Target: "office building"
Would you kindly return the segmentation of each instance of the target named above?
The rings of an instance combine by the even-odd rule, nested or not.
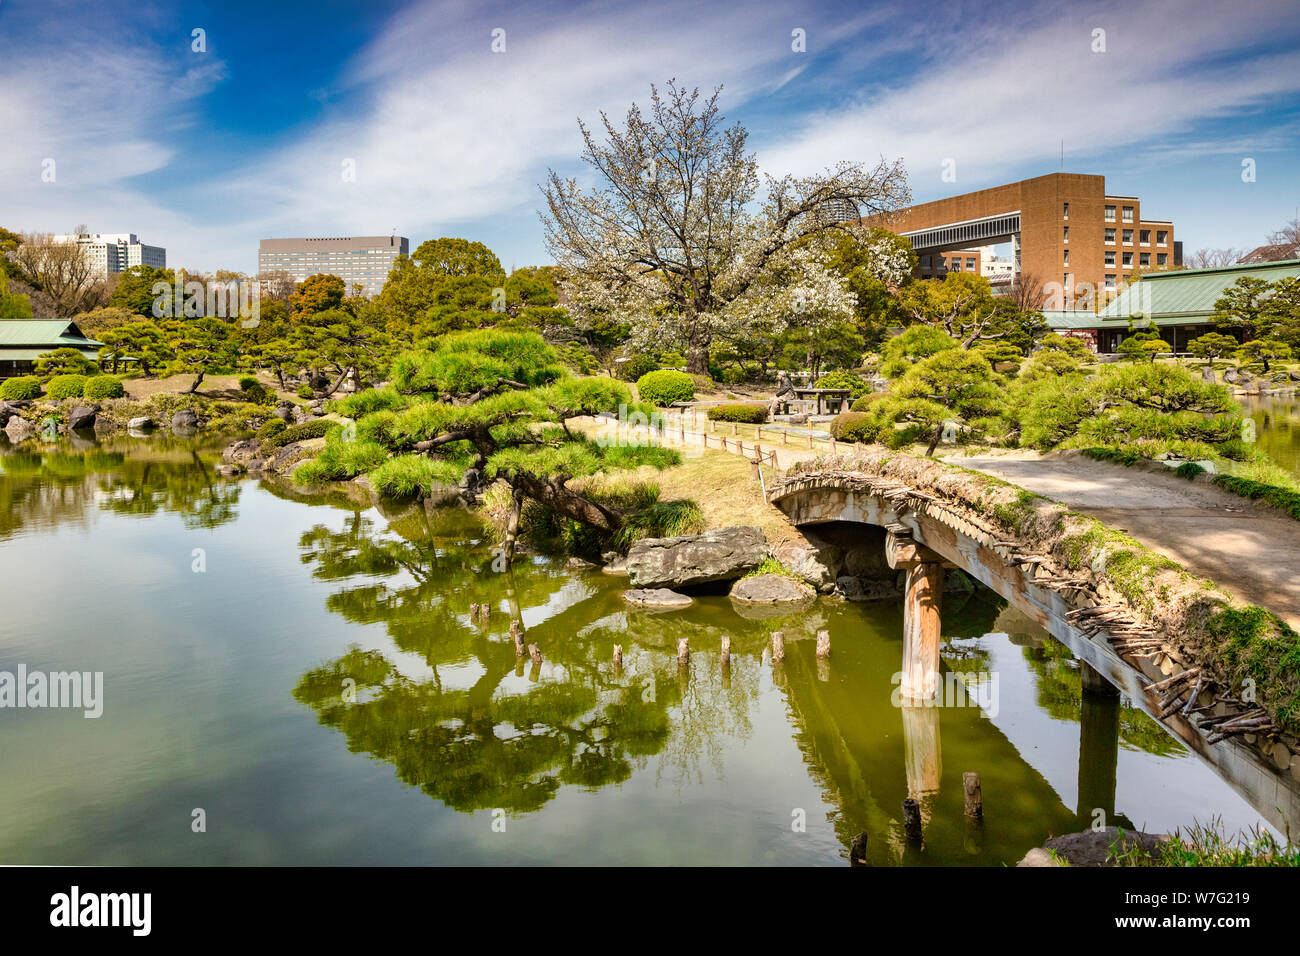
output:
[[[135,234],[100,234],[80,233],[67,235],[54,235],[51,240],[62,243],[75,243],[83,247],[97,274],[103,276],[120,273],[133,266],[145,265],[160,269],[166,268],[166,248],[142,244]]]
[[[259,250],[259,276],[280,272],[286,273],[299,283],[316,274],[331,274],[343,279],[350,295],[355,285],[361,285],[362,295],[373,296],[381,290],[397,256],[410,254],[408,238],[393,236],[282,238],[261,240]]]

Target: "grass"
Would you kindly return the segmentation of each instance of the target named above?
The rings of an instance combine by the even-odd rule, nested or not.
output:
[[[1281,509],[1295,519],[1300,520],[1300,493],[1292,490],[1234,475],[1222,474],[1213,477],[1211,481],[1214,485],[1239,496],[1252,500],[1262,501]]]
[[[1109,851],[1108,860],[1116,866],[1136,867],[1300,867],[1300,849],[1288,841],[1284,843],[1268,832],[1255,827],[1239,838],[1231,839],[1225,835],[1221,820],[1216,818],[1208,825],[1194,824],[1185,831],[1176,831],[1154,854],[1134,841],[1124,841],[1121,834]]]

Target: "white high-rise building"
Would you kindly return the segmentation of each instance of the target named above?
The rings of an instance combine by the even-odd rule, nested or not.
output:
[[[166,253],[165,248],[141,244],[135,234],[96,234],[83,233],[70,235],[56,235],[52,237],[54,242],[77,243],[83,247],[99,275],[105,276],[122,272],[133,266],[145,265],[161,269],[166,268]]]

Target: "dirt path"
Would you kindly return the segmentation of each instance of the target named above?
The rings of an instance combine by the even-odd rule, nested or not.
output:
[[[1127,533],[1155,551],[1170,557],[1189,571],[1212,580],[1242,600],[1271,609],[1292,626],[1300,629],[1300,522],[1266,506],[1258,505],[1202,482],[1193,483],[1177,477],[1088,459],[1078,455],[1054,455],[1047,457],[951,457],[948,462],[998,477],[1053,499]]]

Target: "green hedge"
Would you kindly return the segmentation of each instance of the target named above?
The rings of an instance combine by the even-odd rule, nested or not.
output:
[[[1219,474],[1211,479],[1213,484],[1232,493],[1251,500],[1259,500],[1280,508],[1296,519],[1300,521],[1300,493],[1285,488],[1227,474]]]
[[[286,421],[276,416],[272,416],[265,421],[258,429],[255,436],[258,440],[264,441],[287,430],[288,426]]]
[[[838,441],[869,443],[875,441],[876,426],[871,423],[871,417],[866,413],[850,411],[835,416],[830,423],[830,433]]]
[[[638,379],[636,384],[641,399],[654,405],[662,407],[670,406],[675,403],[693,401],[695,393],[695,381],[689,374],[673,370],[659,370],[645,374]]]
[[[81,397],[88,380],[86,376],[75,374],[55,375],[46,385],[46,391],[47,397],[53,400],[58,400]]]
[[[339,422],[328,419],[318,419],[313,421],[287,427],[262,442],[261,450],[265,451],[280,447],[294,442],[323,437],[333,428],[339,427]]]
[[[760,424],[768,422],[768,406],[760,403],[734,403],[711,407],[707,411],[707,418],[717,421]]]
[[[88,379],[83,390],[83,397],[90,400],[100,400],[116,398],[121,398],[125,396],[125,390],[121,380],[111,375],[96,375]]]
[[[34,376],[19,376],[6,379],[0,386],[0,400],[13,400],[36,399],[43,393],[39,379]]]

